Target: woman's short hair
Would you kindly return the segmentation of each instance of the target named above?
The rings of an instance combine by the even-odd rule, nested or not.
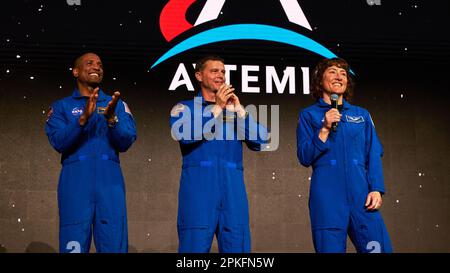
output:
[[[346,100],[350,100],[352,97],[355,83],[351,76],[349,65],[344,59],[340,58],[333,58],[329,59],[324,59],[319,62],[315,68],[312,75],[311,86],[311,92],[313,97],[317,100],[323,97],[324,90],[322,86],[323,75],[327,68],[334,66],[344,69],[347,73],[347,86],[346,90],[343,95]]]

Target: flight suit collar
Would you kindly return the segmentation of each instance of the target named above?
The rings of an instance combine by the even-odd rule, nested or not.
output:
[[[97,101],[103,101],[107,100],[107,97],[105,93],[104,93],[102,89],[100,89],[98,94],[98,98]],[[80,93],[80,91],[76,88],[75,88],[72,95],[73,98],[78,99],[83,98],[83,97]]]
[[[204,99],[204,98],[201,91],[199,91],[196,96],[196,97],[200,97],[201,99],[202,106],[206,106],[210,104]]]
[[[319,98],[318,103],[318,104],[320,107],[331,108],[331,105],[326,103],[323,99],[324,98]],[[343,98],[343,109],[349,109],[351,105],[350,103]]]

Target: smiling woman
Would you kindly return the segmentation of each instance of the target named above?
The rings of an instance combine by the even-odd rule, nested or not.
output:
[[[300,111],[297,132],[297,156],[302,166],[313,168],[310,190],[310,199],[309,204],[313,242],[316,252],[346,252],[347,233],[359,252],[393,252],[390,239],[379,209],[382,203],[382,195],[385,191],[381,159],[383,149],[368,111],[360,107],[352,105],[346,100],[350,93],[353,83],[349,74],[349,66],[344,59],[335,58],[322,60],[317,66],[313,75],[313,95],[318,100],[315,104]],[[332,96],[338,99],[340,105],[332,106],[330,100]],[[340,126],[332,129],[339,122]],[[343,115],[347,119],[340,119]]]
[[[348,75],[346,71],[350,71],[350,68],[348,64],[344,59],[338,58],[333,58],[331,59],[324,59],[318,63],[314,71],[313,72],[313,76],[311,82],[311,93],[316,100],[323,97],[325,90],[325,94],[331,94],[331,92],[335,92],[343,95],[341,96],[350,102],[352,97],[355,84],[350,72]],[[333,82],[337,84],[337,86],[333,86]],[[329,97],[329,95],[325,97]]]

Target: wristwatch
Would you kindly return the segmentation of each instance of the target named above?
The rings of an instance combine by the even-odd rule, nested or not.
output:
[[[107,123],[108,123],[108,127],[114,127],[119,121],[118,117],[115,115],[114,116],[112,120],[108,120]]]

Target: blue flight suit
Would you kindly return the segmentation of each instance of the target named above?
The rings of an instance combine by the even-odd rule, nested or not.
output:
[[[79,125],[79,119],[83,112],[88,98],[81,96],[79,90],[75,89],[72,95],[57,101],[53,103],[46,123],[46,133],[52,146],[61,154],[62,169],[59,180],[58,189],[58,200],[60,223],[60,252],[89,252],[93,228],[94,239],[97,252],[128,252],[127,220],[126,213],[125,187],[119,160],[119,152],[125,152],[136,139],[136,130],[134,120],[126,104],[119,99],[115,111],[118,121],[114,126],[108,127],[103,111],[112,97],[99,90],[96,110],[90,117],[84,126]]]
[[[251,247],[249,221],[249,213],[247,195],[243,177],[243,159],[242,142],[243,140],[252,151],[260,151],[262,144],[267,141],[267,129],[253,120],[251,114],[247,114],[245,118],[239,118],[236,114],[225,111],[216,119],[209,110],[212,106],[207,103],[199,92],[196,99],[179,102],[172,110],[170,120],[172,135],[174,139],[178,140],[183,158],[179,192],[178,216],[177,225],[179,241],[179,253],[189,252],[200,253],[209,252],[215,233],[217,237],[219,250],[222,253],[233,253],[250,252]],[[209,127],[208,122],[216,122],[207,133],[203,134],[202,127]],[[177,124],[182,124],[182,129],[176,128]],[[188,135],[181,135],[187,131]],[[224,140],[219,140],[221,135]],[[216,138],[212,138],[213,134]]]
[[[368,111],[360,107],[352,105],[344,99],[341,112],[342,116],[336,131],[330,133],[325,143],[319,139],[319,134],[326,112],[330,110],[330,105],[319,99],[317,103],[300,111],[297,132],[297,155],[301,164],[306,167],[312,166],[313,170],[310,188],[309,206],[314,246],[317,252],[345,252],[347,232],[355,247],[358,252],[392,252],[391,241],[379,210],[371,211],[365,210],[365,204],[368,193],[374,191],[385,192],[381,158],[383,154],[383,149],[375,130],[373,122]]]

